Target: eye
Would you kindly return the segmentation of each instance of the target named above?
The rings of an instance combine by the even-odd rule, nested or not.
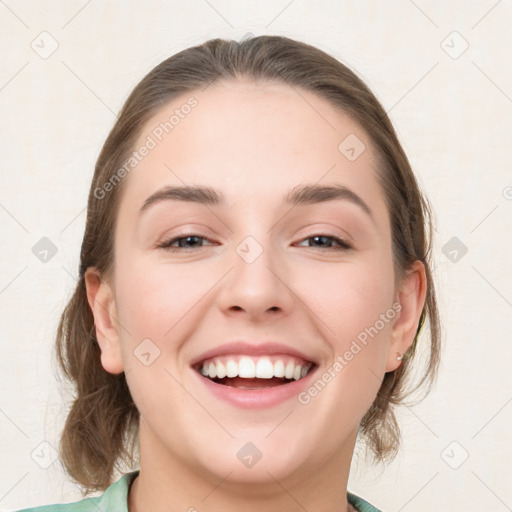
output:
[[[164,241],[157,245],[158,248],[165,249],[171,251],[177,251],[181,249],[186,250],[191,250],[202,247],[205,245],[201,242],[205,241],[209,243],[206,245],[214,245],[205,237],[200,236],[195,234],[187,234],[181,236],[172,238]]]
[[[171,238],[160,243],[157,247],[163,249],[171,251],[188,250],[192,250],[200,248],[206,245],[215,245],[208,238],[194,234],[187,234],[177,237]],[[305,239],[297,245],[304,247],[303,243],[308,242],[308,247],[314,247],[327,250],[339,250],[339,251],[352,249],[352,246],[344,240],[337,237],[325,235],[315,235]],[[206,244],[202,242],[207,242]]]
[[[353,247],[347,242],[337,237],[325,235],[318,234],[307,238],[297,245],[301,246],[305,246],[300,244],[304,242],[312,241],[314,243],[307,246],[311,247],[317,247],[321,249],[332,250],[339,250],[339,251],[352,249]]]

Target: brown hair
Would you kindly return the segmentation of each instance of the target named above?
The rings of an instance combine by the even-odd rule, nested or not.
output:
[[[60,320],[56,341],[57,357],[66,378],[74,384],[76,393],[63,430],[60,446],[61,459],[69,475],[89,492],[104,489],[111,483],[114,470],[119,469],[121,463],[134,464],[137,445],[139,414],[130,394],[124,374],[112,375],[104,370],[100,361],[100,350],[95,333],[94,319],[87,302],[84,274],[90,266],[105,276],[113,267],[113,244],[117,212],[123,184],[109,188],[108,194],[98,194],[119,170],[130,155],[142,127],[162,106],[178,96],[217,81],[243,78],[279,81],[315,93],[352,117],[368,134],[379,156],[378,174],[390,214],[396,275],[401,276],[414,261],[420,260],[426,267],[427,297],[413,344],[398,369],[386,374],[377,397],[360,424],[360,433],[375,460],[382,461],[394,457],[399,443],[399,430],[391,404],[399,404],[407,395],[424,383],[430,389],[438,366],[440,347],[439,319],[429,259],[432,222],[429,205],[421,192],[387,114],[371,91],[351,70],[334,58],[310,45],[280,36],[259,36],[239,42],[215,39],[182,51],[162,62],[144,77],[127,99],[104,145],[97,161],[89,195],[86,226],[81,251],[78,284]],[[426,350],[428,357],[420,379],[414,387],[409,380],[420,332],[427,320],[430,327]]]

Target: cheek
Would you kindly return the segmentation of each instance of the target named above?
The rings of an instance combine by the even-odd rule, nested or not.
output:
[[[328,265],[323,272],[319,274],[318,269],[309,269],[303,268],[297,277],[297,287],[300,291],[300,295],[311,310],[315,313],[320,325],[324,326],[327,339],[331,340],[333,347],[339,350],[344,350],[351,340],[356,338],[377,323],[379,334],[388,336],[390,327],[390,319],[382,325],[381,319],[388,311],[388,316],[393,313],[392,306],[394,294],[394,287],[392,269],[386,265],[354,263]]]
[[[307,272],[303,270],[300,275],[301,297],[307,297],[307,305],[315,314],[321,335],[329,344],[328,359],[324,364],[314,386],[303,397],[303,403],[322,395],[321,401],[333,402],[333,407],[329,408],[334,416],[332,420],[339,425],[347,421],[346,410],[353,411],[356,418],[362,417],[373,401],[380,387],[386,364],[389,339],[396,312],[393,307],[394,285],[392,268],[388,265],[375,262],[373,265],[351,264],[335,266],[319,280],[316,272]]]
[[[172,377],[180,377],[178,356],[181,343],[192,333],[193,325],[188,320],[193,317],[202,304],[201,300],[212,286],[207,268],[182,265],[151,264],[144,258],[120,258],[116,262],[115,275],[116,300],[118,323],[123,326],[119,331],[127,382],[134,400],[142,416],[150,419],[156,410],[160,410],[165,423],[172,415],[171,409],[162,411],[162,404],[179,404],[186,399],[181,388]],[[187,410],[197,413],[192,403],[187,403]]]
[[[123,349],[132,350],[144,339],[149,338],[162,350],[175,349],[171,342],[187,326],[187,317],[201,307],[202,300],[218,279],[219,272],[214,272],[206,265],[186,265],[158,263],[151,264],[143,258],[119,258],[116,267],[116,300],[118,320],[127,329],[121,329],[123,340]]]

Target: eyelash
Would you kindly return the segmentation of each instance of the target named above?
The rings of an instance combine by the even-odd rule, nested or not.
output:
[[[194,234],[188,234],[172,238],[163,242],[156,247],[162,249],[172,252],[185,251],[190,251],[195,249],[204,247],[205,246],[193,247],[172,247],[172,244],[188,238],[196,238],[200,240],[205,240],[213,242],[206,237],[205,237]],[[337,247],[319,248],[326,251],[344,251],[353,249],[352,245],[340,238],[333,236],[322,234],[317,234],[304,238],[301,242],[317,238],[324,238],[332,241],[339,245]]]
[[[336,248],[323,248],[323,250],[331,250],[338,251],[349,250],[353,248],[351,244],[350,244],[345,240],[338,237],[333,236],[324,234],[317,234],[306,238],[301,241],[309,240],[317,238],[324,238],[335,242],[339,246]]]

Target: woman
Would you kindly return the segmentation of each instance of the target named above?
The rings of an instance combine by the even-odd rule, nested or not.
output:
[[[439,357],[438,315],[429,261],[430,212],[385,111],[371,92],[347,67],[314,47],[284,37],[264,36],[237,42],[216,39],[185,50],[161,63],[140,82],[127,100],[99,156],[91,186],[78,285],[61,319],[57,340],[60,365],[78,390],[61,439],[61,458],[69,475],[87,491],[105,491],[102,497],[30,510],[105,511],[232,510],[366,512],[378,509],[347,491],[350,464],[358,436],[378,462],[394,457],[400,436],[393,409],[415,387],[432,383]],[[406,380],[414,365],[420,330],[429,321],[428,360],[420,382],[414,386]],[[123,462],[141,467],[112,484],[114,472]]]

